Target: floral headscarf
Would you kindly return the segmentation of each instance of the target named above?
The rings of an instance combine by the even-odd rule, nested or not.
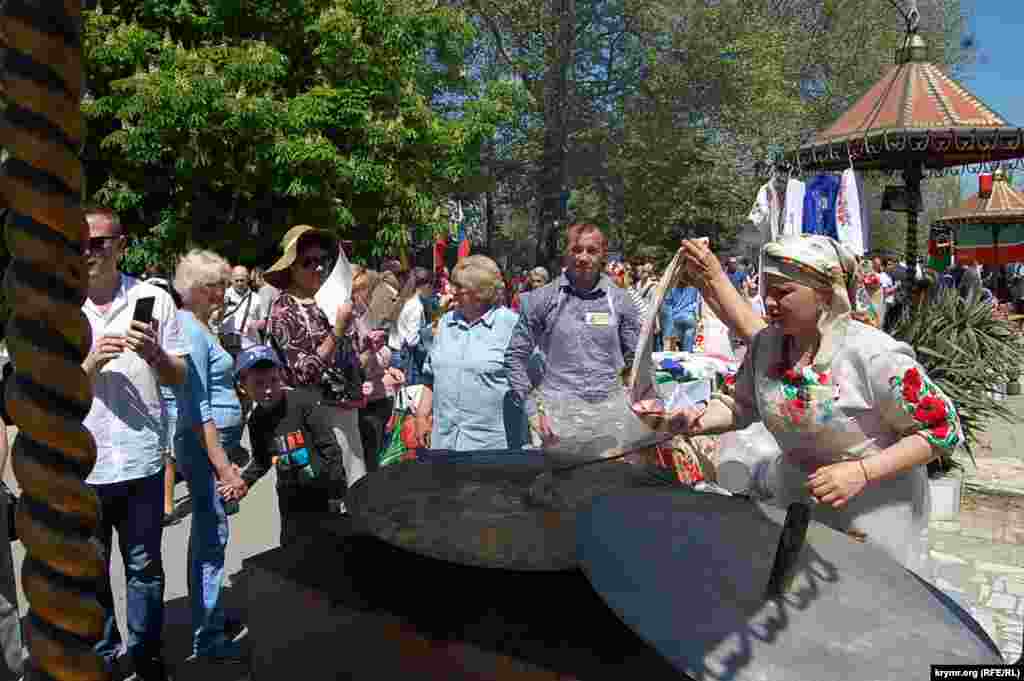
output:
[[[821,335],[820,349],[814,359],[814,368],[819,371],[827,371],[846,331],[857,296],[858,270],[855,255],[835,239],[819,235],[797,235],[785,237],[765,245],[762,252],[764,273],[780,277],[819,290],[825,289],[832,292],[831,305],[819,311],[818,328]]]

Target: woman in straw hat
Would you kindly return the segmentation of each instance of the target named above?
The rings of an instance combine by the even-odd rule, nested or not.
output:
[[[352,302],[342,303],[334,320],[329,319],[313,299],[330,272],[338,250],[338,242],[330,232],[301,224],[290,229],[283,237],[281,243],[283,254],[264,274],[265,281],[283,292],[272,305],[268,325],[269,340],[283,355],[292,385],[318,389],[328,368],[359,364],[359,360],[346,336],[353,313]],[[332,427],[340,447],[348,485],[354,484],[367,470],[358,426],[357,403],[332,404]]]

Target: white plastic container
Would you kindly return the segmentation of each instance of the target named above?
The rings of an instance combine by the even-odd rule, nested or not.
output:
[[[962,478],[956,475],[948,475],[929,479],[931,502],[930,520],[957,520],[961,507],[962,485]]]
[[[775,493],[778,461],[781,453],[775,440],[760,421],[741,431],[723,434],[720,439],[721,457],[717,472],[718,485],[735,494],[743,494],[764,499],[771,498]]]

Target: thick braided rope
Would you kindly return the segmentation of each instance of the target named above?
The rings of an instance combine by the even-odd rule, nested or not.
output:
[[[95,463],[95,443],[82,423],[92,401],[91,385],[80,366],[91,344],[90,327],[81,310],[88,284],[82,245],[86,232],[80,201],[84,176],[79,154],[84,134],[80,103],[83,84],[81,6],[76,0],[8,0],[0,24],[5,59],[0,80],[8,102],[0,128],[0,143],[9,153],[0,178],[0,193],[9,207],[5,240],[13,258],[4,281],[11,312],[6,339],[16,371],[7,392],[9,413],[19,429],[12,463],[23,493],[16,516],[17,528],[27,553],[22,572],[22,584],[30,605],[25,631],[32,657],[28,678],[85,681],[108,679],[108,673],[91,647],[101,637],[104,613],[95,596],[106,566],[95,538],[99,515],[98,496],[83,482]]]

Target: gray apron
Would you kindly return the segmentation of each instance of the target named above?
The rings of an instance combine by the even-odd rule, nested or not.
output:
[[[651,432],[632,413],[620,376],[625,364],[618,328],[620,319],[610,293],[592,298],[578,298],[573,306],[568,306],[569,294],[564,290],[559,292],[557,302],[540,344],[545,354],[546,371],[542,382],[537,391],[538,401],[545,414],[551,419],[553,431],[562,439],[587,440],[611,435],[620,443],[632,441]],[[570,384],[567,374],[573,379]]]

